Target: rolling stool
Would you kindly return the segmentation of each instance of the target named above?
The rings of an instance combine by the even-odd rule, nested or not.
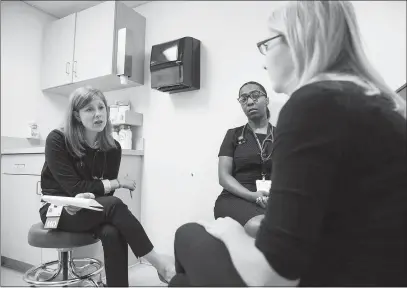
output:
[[[53,248],[58,250],[59,260],[54,261],[39,265],[28,270],[23,276],[23,280],[33,286],[49,287],[54,286],[63,286],[76,284],[85,281],[89,284],[84,286],[92,286],[99,287],[99,283],[101,284],[101,272],[103,268],[102,262],[92,258],[72,259],[72,249],[96,243],[100,240],[94,237],[91,233],[73,233],[56,230],[52,230],[44,229],[44,224],[41,222],[32,226],[28,234],[28,242],[31,246],[41,248]],[[89,267],[95,268],[93,272],[80,275]],[[74,262],[88,262],[83,266],[77,267]],[[62,280],[54,281],[59,275],[62,275]],[[57,265],[57,269],[52,269],[47,266]],[[95,276],[99,276],[99,282],[92,279]],[[45,272],[50,273],[45,277],[40,277]]]

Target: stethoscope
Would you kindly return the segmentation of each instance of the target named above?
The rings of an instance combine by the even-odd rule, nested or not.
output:
[[[248,124],[249,123],[246,123],[243,128],[241,134],[238,138],[237,144],[239,145],[244,144],[247,142],[247,139],[244,137],[245,131],[249,126],[249,130],[252,131],[252,132],[256,139],[258,139],[257,135],[254,132]],[[264,142],[267,140],[272,142],[273,144],[274,140],[274,128],[269,122],[268,128],[270,128],[271,132],[269,133],[268,134],[263,142]],[[272,137],[271,138],[271,139],[268,138]]]
[[[98,179],[102,180],[104,179],[104,175],[107,157],[106,156],[106,152],[102,152],[104,156],[104,160],[102,168],[102,173],[101,177],[94,176],[94,170],[96,154],[97,153],[100,151],[98,150],[94,152],[94,155],[92,163],[91,173],[91,177],[96,180]],[[83,168],[84,166],[84,162],[82,158],[79,165]]]
[[[237,143],[239,145],[245,144],[248,140],[244,137],[246,129],[249,129],[252,133],[257,143],[258,147],[260,151],[260,156],[262,164],[262,178],[265,179],[265,163],[271,158],[272,152],[272,150],[267,156],[265,152],[267,147],[266,143],[269,142],[273,143],[274,141],[274,128],[269,122],[268,128],[270,131],[265,138],[262,143],[260,141],[258,137],[251,127],[246,123],[242,130],[241,134],[238,138]]]

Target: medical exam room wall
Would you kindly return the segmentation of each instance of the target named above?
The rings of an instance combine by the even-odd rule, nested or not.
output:
[[[218,183],[217,172],[217,153],[227,129],[245,124],[245,118],[236,99],[239,86],[249,80],[259,81],[265,86],[270,96],[271,123],[275,124],[277,117],[286,97],[272,93],[266,71],[262,69],[263,60],[256,47],[256,43],[268,36],[266,27],[268,14],[280,3],[261,1],[212,2],[200,1],[156,1],[134,8],[147,19],[146,42],[145,86],[107,93],[110,104],[115,100],[130,99],[135,110],[144,114],[143,129],[138,133],[146,139],[142,188],[142,223],[159,251],[172,254],[175,229],[186,222],[213,219],[213,208],[215,200],[221,189]],[[406,82],[406,3],[397,1],[383,2],[354,2],[364,41],[370,58],[392,88],[396,89]],[[192,36],[202,41],[201,52],[201,90],[171,95],[151,90],[149,63],[151,46],[185,36]]]
[[[47,135],[62,119],[62,113],[67,103],[67,97],[56,95],[44,95],[40,88],[40,80],[43,27],[55,18],[21,1],[1,1],[1,137],[2,149],[43,145],[44,141],[29,141],[25,137],[29,130],[28,122],[35,121],[38,125],[42,140],[44,140]]]

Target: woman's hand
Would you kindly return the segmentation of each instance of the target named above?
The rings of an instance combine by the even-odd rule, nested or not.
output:
[[[198,225],[199,224],[205,228],[207,232],[216,238],[224,242],[228,239],[232,238],[239,237],[238,235],[245,234],[245,230],[244,229],[240,224],[240,223],[233,219],[229,217],[224,217],[226,218],[218,218],[218,219],[214,221],[209,223],[207,222],[198,222]]]
[[[74,206],[65,206],[64,209],[69,213],[67,214],[73,215],[77,213],[78,211],[82,209],[82,208]],[[80,193],[75,196],[75,198],[95,199],[95,195],[92,193],[87,192],[85,193]]]
[[[256,202],[256,203],[260,200],[256,200],[262,197],[268,197],[270,193],[269,191],[259,190],[260,191],[252,192],[251,196],[252,202]]]
[[[128,177],[124,177],[122,178],[118,178],[117,180],[119,183],[121,188],[125,188],[130,190],[132,191],[136,189],[136,182],[134,180],[130,179],[126,178]]]
[[[258,197],[256,200],[256,204],[257,204],[263,208],[265,209],[267,206],[268,201],[269,197],[267,196],[260,196],[262,197]]]

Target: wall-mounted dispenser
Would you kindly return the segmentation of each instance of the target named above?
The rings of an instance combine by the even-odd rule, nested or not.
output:
[[[151,81],[151,88],[164,92],[175,93],[190,91],[200,89],[200,41],[192,37],[184,37],[179,39],[152,46],[150,63]]]
[[[123,28],[118,30],[117,39],[118,39],[117,48],[117,75],[120,79],[120,83],[125,86],[128,82],[128,78],[131,77],[132,67],[132,60],[133,62],[132,55],[133,51],[132,42],[133,44],[132,37],[132,31],[127,28]]]

